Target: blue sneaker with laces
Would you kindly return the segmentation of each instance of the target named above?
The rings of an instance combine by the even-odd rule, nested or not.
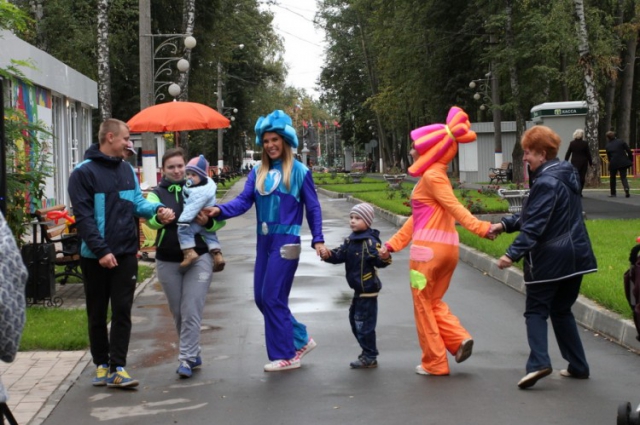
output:
[[[190,362],[186,361],[181,361],[179,366],[176,372],[181,378],[190,378],[192,375],[192,367],[190,366]]]
[[[187,360],[187,361],[192,370],[202,365],[202,360],[200,356],[196,356],[194,360],[193,361],[189,360]]]
[[[179,366],[176,372],[182,378],[190,378],[192,375],[192,370],[201,366],[202,364],[202,360],[200,356],[196,356],[193,360],[185,360],[181,361]]]

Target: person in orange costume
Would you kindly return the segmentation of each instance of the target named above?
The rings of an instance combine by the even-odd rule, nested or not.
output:
[[[479,236],[494,239],[494,235],[490,232],[491,222],[477,220],[455,197],[447,173],[448,163],[456,156],[458,143],[475,142],[476,134],[471,130],[467,114],[461,108],[453,107],[449,112],[446,125],[436,124],[415,129],[411,133],[413,142],[411,154],[415,162],[408,170],[411,175],[420,178],[411,195],[412,215],[395,235],[381,248],[381,258],[403,249],[412,242],[410,250],[410,282],[414,305],[414,312],[419,342],[423,353],[421,364],[416,367],[416,373],[423,375],[448,375],[450,371],[447,356],[447,351],[455,355],[456,362],[460,363],[471,355],[474,341],[442,299],[448,288],[459,257],[459,238],[455,226],[456,220],[466,228]]]

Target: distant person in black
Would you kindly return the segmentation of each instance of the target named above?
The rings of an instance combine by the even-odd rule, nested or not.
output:
[[[627,169],[632,166],[633,160],[633,155],[627,143],[620,139],[618,139],[613,131],[606,132],[606,137],[608,141],[606,148],[607,157],[609,162],[610,180],[610,197],[616,197],[616,174],[620,173],[620,179],[624,188],[626,198],[630,197],[629,185],[627,179]]]
[[[582,190],[584,187],[586,174],[588,167],[593,165],[592,158],[587,141],[584,140],[584,131],[581,129],[576,129],[573,134],[574,139],[570,144],[565,156],[565,161],[569,161],[571,157],[571,163],[578,171],[580,179],[580,196],[582,196]]]

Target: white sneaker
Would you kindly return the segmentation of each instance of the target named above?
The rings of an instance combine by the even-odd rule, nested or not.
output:
[[[265,365],[263,370],[266,372],[270,372],[286,370],[300,368],[301,365],[300,358],[296,356],[292,359],[288,360],[276,360]]]
[[[312,339],[314,338],[309,338],[307,344],[300,349],[296,351],[296,358],[301,359],[307,354],[315,348],[317,347],[317,343]]]
[[[417,365],[415,369],[416,374],[423,375],[430,375],[430,373],[425,370],[421,365]]]

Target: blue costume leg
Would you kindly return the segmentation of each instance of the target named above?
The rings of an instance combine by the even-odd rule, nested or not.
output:
[[[299,350],[306,345],[309,339],[308,333],[305,325],[297,321],[293,315],[291,315],[291,320],[293,325],[293,329],[294,345],[296,350]]]
[[[287,259],[282,257],[280,249],[284,244],[299,244],[299,238],[295,236],[283,235],[258,236],[258,250],[254,280],[254,292],[256,303],[263,314],[265,321],[265,333],[268,356],[270,360],[290,359],[295,356],[296,347],[294,343],[294,322],[300,339],[305,338],[306,330],[292,316],[288,306],[288,300],[299,258]],[[308,336],[302,345],[306,344]]]

